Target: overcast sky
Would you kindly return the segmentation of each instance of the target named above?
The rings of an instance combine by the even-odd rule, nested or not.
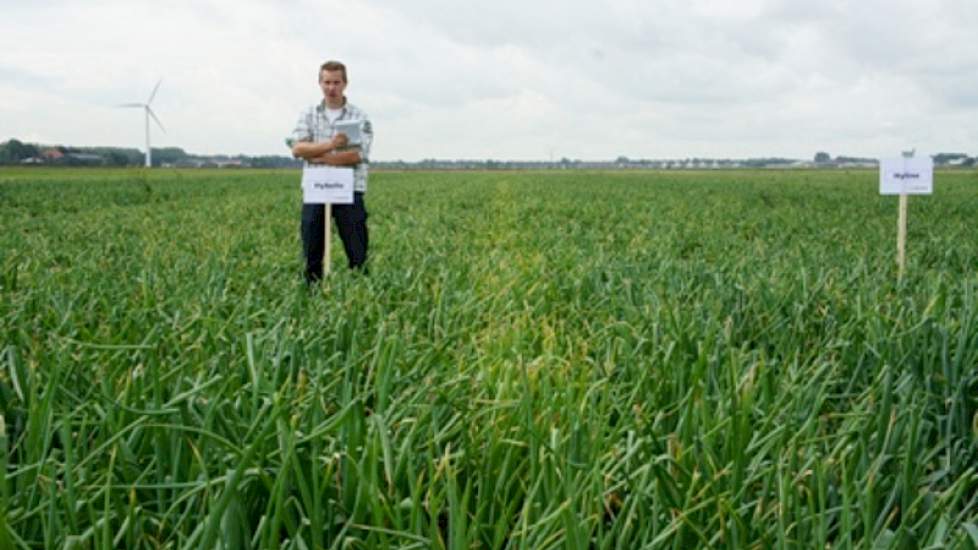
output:
[[[0,141],[13,137],[31,142],[144,147],[142,112],[114,107],[119,103],[145,101],[159,78],[164,79],[152,106],[167,130],[153,129],[153,146],[177,146],[193,153],[287,154],[283,143],[302,108],[322,99],[316,81],[318,66],[327,59],[341,59],[349,68],[348,99],[368,113],[376,130],[372,160],[440,158],[498,159],[747,157],[776,156],[808,159],[821,149],[835,155],[890,156],[911,145],[923,152],[978,152],[978,0],[637,0],[579,1],[494,0],[490,2],[439,0],[121,1],[0,0]]]

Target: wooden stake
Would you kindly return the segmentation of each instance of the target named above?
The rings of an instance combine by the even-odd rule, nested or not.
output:
[[[331,204],[324,204],[324,257],[323,259],[324,275],[330,274],[331,268]]]
[[[907,221],[908,195],[901,192],[899,204],[898,226],[897,247],[898,277],[901,281],[905,270],[906,260],[906,241]]]

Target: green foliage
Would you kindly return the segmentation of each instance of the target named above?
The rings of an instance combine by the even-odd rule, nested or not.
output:
[[[897,283],[894,263],[895,199],[878,196],[875,171],[377,173],[370,182],[372,270],[368,278],[345,271],[338,241],[333,274],[313,291],[303,287],[298,252],[298,171],[5,170],[0,177],[0,413],[0,545],[8,534],[14,547],[147,548],[567,548],[968,547],[978,541],[978,370],[978,244],[974,239],[976,173],[938,173],[936,195],[911,201],[908,276]]]
[[[933,160],[936,165],[946,164],[952,161],[965,159],[969,158],[967,154],[961,153],[940,153],[933,156]]]
[[[12,139],[0,144],[0,164],[15,164],[19,163],[23,160],[36,156],[38,153],[37,147],[31,144],[25,144],[16,139]]]
[[[189,156],[182,148],[176,147],[166,147],[162,148],[152,148],[152,159],[154,166],[158,166],[162,164],[174,164],[180,162],[184,162],[189,160]]]

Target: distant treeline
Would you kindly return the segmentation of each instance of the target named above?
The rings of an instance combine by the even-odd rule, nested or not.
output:
[[[58,145],[44,145],[21,142],[15,138],[0,144],[0,165],[42,165],[123,167],[144,165],[144,152],[134,148],[104,147],[81,147]],[[274,168],[299,167],[300,163],[290,157],[282,156],[214,155],[199,155],[191,154],[178,147],[152,148],[152,165],[158,167],[184,167],[188,168],[229,167]]]
[[[418,161],[372,161],[373,168],[396,170],[521,170],[544,169],[715,169],[738,168],[842,168],[876,167],[877,159],[845,156],[832,156],[825,152],[817,152],[812,161],[772,157],[741,159],[686,158],[680,159],[636,159],[620,156],[613,160],[585,160],[564,158],[546,161],[514,161],[487,159],[425,159]],[[141,166],[144,162],[144,153],[134,148],[104,147],[79,147],[25,143],[14,138],[0,144],[0,165]],[[158,167],[207,168],[299,168],[302,164],[291,157],[278,155],[255,156],[241,155],[195,155],[176,147],[152,148],[152,164]],[[936,166],[973,168],[978,162],[978,156],[973,157],[963,153],[940,153],[932,156]]]

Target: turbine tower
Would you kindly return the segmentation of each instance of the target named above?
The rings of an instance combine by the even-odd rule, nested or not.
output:
[[[165,129],[151,108],[150,105],[156,94],[161,84],[162,80],[161,78],[153,89],[148,99],[145,103],[127,103],[119,105],[119,107],[132,108],[143,108],[145,115],[145,128],[146,146],[145,165],[147,168],[151,167],[150,123],[151,117],[165,134]]]

